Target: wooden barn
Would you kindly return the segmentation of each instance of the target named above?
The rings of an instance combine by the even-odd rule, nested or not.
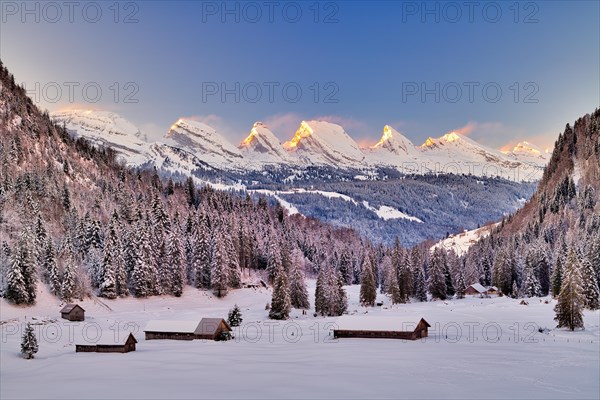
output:
[[[154,320],[149,322],[144,331],[146,340],[168,339],[175,340],[191,340],[198,339],[221,340],[228,336],[232,329],[223,318],[202,318],[200,322],[194,321],[180,321]]]
[[[336,321],[337,326],[333,332],[335,338],[374,338],[395,339],[416,340],[422,338],[428,337],[428,329],[431,325],[422,318],[416,323],[411,323],[401,322],[398,318],[388,317],[345,316],[343,316]]]
[[[76,345],[76,352],[86,352],[109,353],[127,353],[136,350],[136,345],[137,341],[131,332],[123,344],[108,344],[86,345]]]
[[[66,304],[61,311],[61,317],[70,321],[85,321],[85,311],[82,307],[77,304]]]
[[[478,283],[474,283],[466,288],[465,293],[465,294],[470,295],[487,295],[488,291],[485,287]]]

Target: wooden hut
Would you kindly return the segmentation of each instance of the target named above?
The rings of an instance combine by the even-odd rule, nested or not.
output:
[[[221,340],[231,332],[231,328],[223,318],[202,318],[200,322],[194,321],[180,321],[158,320],[150,321],[144,331],[146,340],[168,339],[175,340],[191,340],[198,339]]]
[[[478,283],[474,283],[467,287],[465,291],[465,294],[470,295],[485,295],[487,294],[487,290],[485,287]]]
[[[86,352],[109,353],[127,353],[136,350],[136,345],[137,341],[131,332],[123,344],[108,344],[86,345],[76,345],[76,352]]]
[[[388,317],[343,316],[336,321],[337,326],[333,332],[335,338],[382,338],[395,339],[416,340],[428,336],[428,329],[431,325],[422,318],[416,324],[404,323],[395,318]]]
[[[82,307],[77,304],[66,304],[61,311],[61,317],[70,321],[85,321],[85,311]]]

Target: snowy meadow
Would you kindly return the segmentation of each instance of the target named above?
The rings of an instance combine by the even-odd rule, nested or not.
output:
[[[600,367],[600,311],[585,311],[585,329],[572,332],[555,328],[553,308],[557,300],[533,298],[526,305],[507,297],[482,298],[469,296],[465,299],[391,305],[387,297],[378,295],[383,306],[368,309],[358,306],[359,286],[347,286],[350,313],[368,327],[370,317],[390,317],[401,326],[414,325],[422,316],[431,324],[428,338],[415,341],[380,339],[333,339],[332,332],[338,318],[315,317],[294,309],[288,321],[270,321],[264,308],[272,297],[269,289],[239,289],[220,299],[205,291],[187,288],[181,298],[163,296],[146,299],[86,300],[80,303],[86,310],[86,322],[70,322],[60,318],[61,302],[41,291],[36,306],[26,308],[1,302],[1,353],[0,398],[53,398],[70,399],[103,398],[144,399],[176,398],[461,398],[470,393],[484,393],[490,398],[598,398]],[[235,303],[242,309],[243,323],[233,331],[235,339],[225,342],[204,341],[144,340],[143,328],[151,320],[198,320],[203,317],[225,317]],[[75,344],[120,343],[132,331],[138,340],[137,351],[123,354],[75,353]],[[34,324],[40,348],[34,360],[25,360],[18,354],[21,337],[26,321]],[[309,293],[314,293],[314,281],[309,281]],[[33,375],[37,384],[31,384]]]

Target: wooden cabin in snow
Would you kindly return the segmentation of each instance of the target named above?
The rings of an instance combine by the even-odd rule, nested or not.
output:
[[[220,318],[202,318],[200,322],[194,321],[182,321],[154,320],[149,322],[144,331],[146,340],[168,339],[175,340],[192,340],[196,339],[219,340],[225,340],[229,335],[232,329],[224,319]]]
[[[131,332],[123,344],[108,344],[86,345],[76,345],[76,352],[86,352],[109,353],[125,353],[137,350],[136,349],[136,345],[137,341]]]
[[[82,307],[77,304],[66,304],[61,311],[61,317],[70,321],[85,321],[85,311]]]
[[[336,321],[337,326],[333,332],[335,338],[375,338],[396,339],[415,340],[428,337],[428,329],[431,325],[422,318],[418,322],[408,323],[400,321],[398,318],[390,317],[349,316],[343,316]]]
[[[465,294],[470,295],[487,295],[489,290],[485,288],[485,287],[478,283],[474,283],[466,288],[465,293]]]

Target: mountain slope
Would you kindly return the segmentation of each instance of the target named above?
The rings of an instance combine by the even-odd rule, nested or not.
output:
[[[240,168],[244,166],[244,158],[239,149],[234,146],[229,142],[213,128],[201,122],[185,119],[180,119],[172,125],[166,135],[167,143],[186,151],[196,156],[206,163],[222,168]]]
[[[257,164],[288,164],[294,162],[293,156],[286,151],[281,143],[265,124],[261,122],[255,122],[249,134],[241,143],[239,147],[243,155],[250,163]]]
[[[94,144],[113,148],[117,153],[119,159],[132,166],[141,165],[147,161],[148,144],[145,137],[135,125],[115,113],[102,111],[78,110],[52,112],[50,117],[59,124],[64,126],[76,137],[82,137],[87,139]]]
[[[293,138],[283,145],[287,150],[296,155],[306,164],[311,165],[326,165],[335,167],[360,168],[364,164],[365,157],[359,147],[340,125],[335,124],[323,121],[302,121]]]

